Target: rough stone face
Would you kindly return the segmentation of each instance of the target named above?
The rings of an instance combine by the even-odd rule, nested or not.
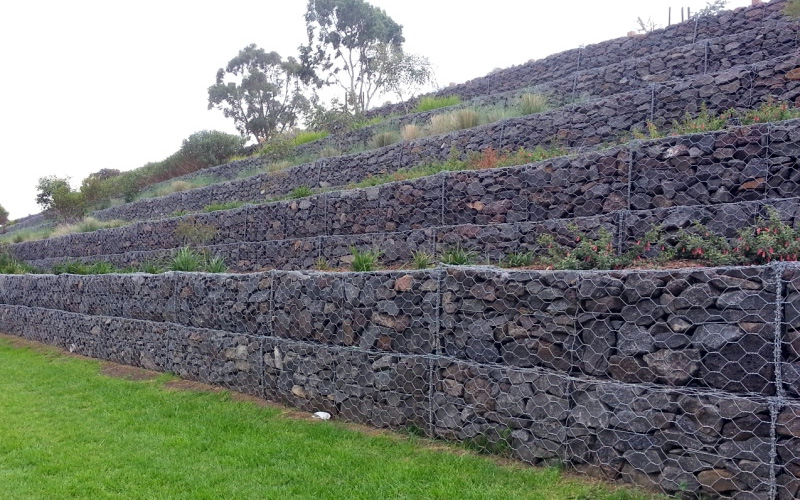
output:
[[[674,492],[767,500],[774,472],[777,499],[792,499],[800,494],[799,396],[800,388],[800,274],[794,264],[745,268],[588,272],[503,271],[480,268],[345,274],[276,271],[243,275],[0,276],[0,330],[85,355],[164,371],[376,426],[422,430],[428,435],[462,440],[533,463],[569,462],[577,468]],[[783,221],[797,223],[800,211],[791,199],[798,190],[799,123],[761,125],[648,141],[510,168],[449,173],[362,190],[320,194],[308,198],[178,218],[169,216],[175,209],[197,210],[214,201],[253,200],[286,193],[301,183],[319,187],[341,186],[426,161],[445,160],[452,146],[461,151],[530,148],[557,138],[567,147],[597,145],[652,119],[666,124],[705,102],[711,110],[746,106],[772,96],[783,102],[796,98],[796,55],[770,60],[796,51],[797,26],[779,21],[781,1],[697,20],[649,36],[611,41],[506,70],[447,91],[466,97],[489,94],[487,102],[500,103],[519,95],[507,93],[549,78],[547,89],[557,100],[587,93],[592,99],[543,114],[506,120],[480,128],[293,167],[286,175],[235,176],[263,160],[244,161],[208,170],[231,182],[109,209],[102,216],[153,219],[110,230],[13,246],[14,253],[46,266],[66,259],[107,260],[123,267],[170,256],[192,230],[214,229],[200,246],[224,258],[235,270],[310,269],[319,256],[336,266],[348,265],[351,247],[385,249],[385,266],[409,260],[413,251],[435,252],[459,244],[494,262],[513,252],[540,251],[538,236],[548,234],[564,245],[575,246],[570,223],[593,236],[608,230],[615,248],[627,249],[655,222],[670,236],[698,220],[728,237],[773,206]],[[344,146],[366,140],[372,129],[341,137]]]

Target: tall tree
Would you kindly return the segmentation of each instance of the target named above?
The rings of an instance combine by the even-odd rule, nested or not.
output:
[[[258,142],[266,140],[281,132],[294,127],[310,107],[309,100],[304,96],[299,76],[301,67],[297,60],[290,56],[285,62],[277,52],[268,52],[252,43],[241,50],[238,55],[229,61],[226,67],[218,70],[215,84],[208,88],[208,109],[216,108],[221,109],[226,117],[233,118],[236,127],[243,137],[253,136]]]
[[[8,218],[9,214],[7,210],[1,205],[0,206],[0,225],[4,225],[8,223],[9,219]]]
[[[409,111],[406,101],[427,86],[434,83],[434,74],[432,66],[428,58],[422,55],[406,53],[401,49],[385,51],[384,56],[387,76],[385,90],[391,92],[397,96],[400,102],[407,106],[405,110]]]
[[[336,84],[345,90],[348,102],[358,113],[368,109],[372,99],[386,87],[391,67],[385,63],[391,60],[388,56],[403,47],[402,26],[395,22],[381,9],[375,7],[362,0],[309,0],[305,16],[308,44],[300,47],[300,57],[304,70],[303,81],[314,81],[318,86]]]

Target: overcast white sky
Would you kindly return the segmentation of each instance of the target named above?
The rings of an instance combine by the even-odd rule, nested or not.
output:
[[[47,175],[71,176],[75,187],[90,173],[105,168],[128,170],[175,153],[184,138],[199,130],[214,129],[236,133],[233,123],[216,110],[207,110],[207,89],[214,81],[216,71],[250,42],[285,56],[296,55],[298,46],[305,41],[303,15],[307,0],[190,0],[91,1],[87,0],[9,0],[0,4],[0,65],[4,73],[0,81],[0,146],[1,150],[0,202],[14,219],[39,211],[34,201],[37,178]],[[481,76],[496,68],[518,64],[582,45],[619,37],[636,28],[636,16],[651,17],[659,24],[666,24],[668,7],[673,6],[673,21],[682,6],[698,10],[706,0],[573,0],[569,1],[501,0],[474,2],[459,0],[369,0],[403,25],[407,51],[427,55],[434,65],[440,86]],[[728,8],[750,5],[750,0],[729,0]]]

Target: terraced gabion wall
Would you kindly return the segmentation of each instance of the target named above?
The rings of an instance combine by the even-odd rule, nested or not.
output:
[[[435,96],[457,95],[465,99],[483,95],[516,89],[541,83],[547,80],[574,75],[580,76],[585,71],[623,61],[630,58],[663,51],[709,39],[721,37],[734,32],[745,31],[765,23],[785,19],[782,12],[787,2],[778,0],[773,0],[768,3],[748,8],[725,12],[717,16],[698,17],[691,21],[673,25],[643,36],[619,38],[555,54],[542,59],[498,71],[462,84],[452,85],[428,95]],[[402,103],[379,107],[369,111],[367,116],[378,116],[405,111]],[[417,100],[411,100],[407,105],[414,106]]]
[[[734,108],[750,109],[771,98],[783,102],[792,101],[800,95],[797,81],[785,78],[788,73],[800,65],[800,55],[791,55],[685,81],[658,83],[648,89],[631,92],[534,115],[510,119],[442,136],[434,136],[407,143],[397,144],[359,154],[330,158],[288,169],[278,174],[263,174],[158,198],[148,199],[96,212],[97,218],[130,220],[155,219],[169,216],[177,210],[199,211],[208,204],[229,201],[257,201],[271,195],[284,195],[299,185],[315,187],[342,186],[372,176],[427,162],[445,161],[453,148],[465,155],[469,152],[479,152],[491,147],[497,150],[513,150],[555,143],[571,147],[596,146],[649,122],[665,125],[684,118],[687,113],[696,113],[704,103],[713,112]]]
[[[794,223],[798,210],[798,176],[800,121],[794,120],[635,143],[609,150],[508,168],[444,173],[434,176],[358,190],[325,193],[303,199],[171,219],[136,223],[123,227],[13,245],[11,249],[17,257],[45,268],[64,259],[106,260],[122,266],[160,259],[185,243],[178,228],[215,228],[218,232],[203,244],[227,261],[234,271],[251,271],[271,267],[287,269],[311,268],[319,256],[334,265],[346,264],[350,246],[365,248],[376,246],[385,251],[384,263],[409,262],[414,250],[436,251],[458,244],[496,261],[511,252],[540,251],[537,241],[541,234],[552,234],[569,244],[568,226],[574,224],[587,233],[596,234],[603,227],[613,235],[615,244],[621,251],[659,224],[669,235],[697,220],[732,238],[738,228],[754,224],[758,217],[768,217],[768,208],[774,208],[786,222]]]
[[[682,79],[693,76],[719,72],[733,67],[781,57],[796,51],[798,47],[798,23],[776,21],[762,24],[753,29],[716,38],[698,41],[689,45],[625,60],[614,64],[586,70],[565,78],[549,78],[543,83],[537,84],[535,91],[547,94],[555,107],[569,102],[604,97],[650,87],[655,83]],[[379,124],[354,131],[338,134],[296,147],[297,155],[320,153],[325,147],[343,151],[362,146],[368,147],[373,136],[389,127],[399,128],[409,123],[426,124],[433,115],[458,108],[478,105],[502,107],[514,106],[522,93],[534,91],[520,82],[520,89],[478,97],[459,106],[418,113],[412,113],[389,119]],[[211,174],[218,179],[234,179],[255,166],[267,163],[274,159],[267,156],[248,161],[238,161],[188,174],[178,179],[187,180]]]
[[[800,489],[800,266],[785,264],[755,267],[603,272],[511,272],[490,268],[447,268],[424,271],[347,274],[282,272],[236,275],[195,274],[75,276],[0,276],[0,330],[89,356],[163,371],[283,402],[305,410],[326,410],[338,417],[383,427],[420,429],[430,436],[483,443],[530,463],[563,462],[583,471],[672,491],[682,490],[740,499],[794,499]]]

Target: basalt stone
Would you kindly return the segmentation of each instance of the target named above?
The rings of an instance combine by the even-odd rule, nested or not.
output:
[[[737,340],[743,337],[745,332],[736,325],[714,324],[705,324],[699,326],[695,331],[692,337],[692,342],[694,346],[704,351],[711,352],[718,350],[726,344]]]

